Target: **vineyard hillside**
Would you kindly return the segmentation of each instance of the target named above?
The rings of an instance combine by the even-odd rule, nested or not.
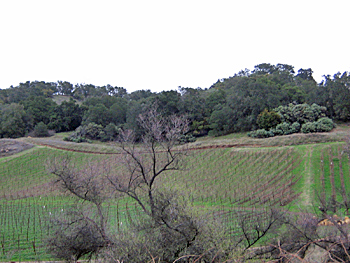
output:
[[[274,205],[292,213],[316,206],[319,201],[333,197],[338,200],[346,197],[350,190],[349,158],[344,150],[346,137],[349,133],[349,125],[340,125],[337,129],[329,133],[319,134],[300,134],[264,139],[253,139],[241,134],[234,134],[216,138],[202,138],[191,144],[179,146],[179,150],[189,149],[184,169],[167,173],[157,181],[157,188],[173,188],[193,205],[193,213],[213,213],[224,221],[235,234],[235,216],[239,213],[247,213]],[[9,147],[22,146],[21,150],[9,152],[0,158],[0,261],[30,261],[51,259],[43,247],[50,230],[49,226],[50,218],[57,216],[68,208],[74,205],[74,199],[56,190],[54,177],[46,171],[49,160],[61,156],[69,156],[79,168],[93,162],[106,162],[114,169],[123,169],[120,165],[122,156],[116,145],[104,143],[76,144],[62,141],[62,135],[58,134],[53,137],[44,139],[34,138],[22,138],[15,140],[0,140],[0,147],[5,154]],[[130,220],[140,212],[134,202],[127,198],[120,198],[106,204],[109,212],[109,220],[117,228],[127,228]]]

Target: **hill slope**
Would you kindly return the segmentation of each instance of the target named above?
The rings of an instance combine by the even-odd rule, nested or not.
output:
[[[161,187],[170,187],[177,190],[189,199],[196,211],[215,213],[230,224],[237,210],[246,211],[263,208],[267,206],[274,205],[293,211],[312,206],[317,202],[319,197],[326,200],[333,196],[340,201],[350,189],[349,160],[343,151],[344,139],[348,131],[348,126],[341,126],[337,130],[327,134],[292,135],[261,140],[252,139],[238,134],[212,139],[204,138],[191,144],[186,166],[184,170],[166,174],[156,183]],[[31,142],[35,147],[7,157],[0,158],[0,229],[2,250],[0,260],[36,260],[49,258],[43,247],[48,229],[47,218],[59,213],[72,205],[73,200],[52,187],[53,177],[47,173],[46,166],[48,159],[64,155],[70,156],[79,166],[96,161],[107,160],[115,165],[115,169],[119,169],[120,159],[119,150],[112,145],[102,144],[75,144],[62,141],[59,134],[55,137],[43,139],[35,138],[22,138],[17,141],[24,145],[23,142]],[[129,216],[138,212],[130,199],[121,199],[110,205],[110,220],[116,224],[123,221],[123,226],[127,228]]]

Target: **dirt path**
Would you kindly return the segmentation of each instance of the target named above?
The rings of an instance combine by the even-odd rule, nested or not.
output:
[[[112,153],[94,151],[82,150],[68,148],[51,144],[35,142],[29,146],[27,146],[27,148],[23,146],[27,143],[17,142],[21,145],[23,149],[24,150],[32,147],[36,145],[56,149],[73,152],[90,154],[107,155],[112,155],[123,154],[121,153],[114,152]],[[252,147],[277,147],[275,146],[263,146],[255,144],[226,144],[224,145],[218,145],[204,146],[194,147],[186,149],[187,150],[193,151],[197,150],[216,149],[231,148]],[[2,148],[4,153],[0,157],[3,157],[12,155],[16,153],[18,153],[22,150],[12,151],[11,149],[7,149],[7,145],[3,145]],[[15,145],[16,140],[11,140],[14,141],[11,146]],[[21,149],[20,145],[16,148]],[[0,148],[1,146],[1,141],[0,143]]]

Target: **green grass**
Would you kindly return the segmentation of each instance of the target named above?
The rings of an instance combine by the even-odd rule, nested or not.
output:
[[[333,190],[330,178],[332,174],[331,162],[334,164],[334,187],[341,188],[341,173],[343,176],[345,189],[350,191],[349,159],[342,151],[344,143],[322,138],[322,142],[314,143],[320,137],[298,136],[286,138],[276,138],[272,141],[267,139],[259,141],[248,138],[243,134],[237,134],[214,139],[204,138],[194,143],[189,147],[197,147],[218,145],[251,144],[256,147],[215,148],[191,150],[184,170],[168,173],[158,179],[157,185],[174,189],[191,202],[194,211],[202,213],[215,213],[223,217],[223,221],[233,228],[234,211],[250,211],[250,209],[262,209],[271,205],[276,205],[293,212],[312,207],[317,201],[315,191],[331,196]],[[94,161],[109,160],[118,169],[120,155],[102,154],[93,154],[60,150],[50,147],[38,146],[18,154],[0,159],[0,261],[46,260],[50,258],[45,251],[43,245],[49,230],[47,220],[51,216],[72,206],[73,200],[50,187],[54,177],[47,172],[46,165],[48,159],[56,156],[69,155],[80,168]],[[130,218],[137,217],[140,211],[131,199],[112,200],[106,207],[109,212],[109,220],[114,229],[124,228],[128,226]],[[104,144],[83,145],[62,143],[62,135],[58,135],[53,138],[45,139],[27,138],[21,140],[53,146],[82,151],[99,151],[103,153],[119,152],[113,146]],[[324,188],[321,180],[324,175]],[[275,145],[283,145],[276,147],[265,147]],[[337,199],[342,197],[337,193]]]

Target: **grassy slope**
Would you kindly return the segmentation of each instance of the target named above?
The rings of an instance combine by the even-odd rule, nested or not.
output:
[[[242,134],[235,134],[218,138],[203,138],[190,145],[198,150],[191,150],[185,171],[167,174],[159,180],[159,185],[175,188],[189,197],[193,205],[203,211],[213,211],[222,212],[235,208],[249,209],[273,204],[280,205],[292,211],[314,205],[316,201],[315,190],[327,196],[331,196],[334,188],[344,187],[350,190],[349,162],[346,155],[342,154],[343,140],[348,131],[348,126],[340,126],[335,132],[326,134],[294,135],[258,140],[249,138]],[[0,260],[29,260],[44,259],[48,258],[41,246],[47,233],[47,227],[44,219],[71,205],[72,200],[51,189],[52,176],[47,174],[45,164],[51,156],[66,154],[70,155],[81,165],[89,162],[94,159],[116,158],[117,155],[84,153],[93,152],[114,153],[119,151],[110,145],[102,144],[70,144],[62,141],[62,135],[58,134],[54,138],[46,139],[22,138],[21,141],[41,145],[12,156],[0,158],[0,229]],[[127,211],[135,211],[133,203],[127,200],[120,200],[117,205],[113,204],[110,208],[111,219],[113,223],[119,226],[121,221],[126,225],[129,217]],[[63,151],[56,148],[75,149],[82,152]],[[214,148],[218,145],[229,145],[238,147]],[[340,194],[336,192],[337,198],[341,198]]]

